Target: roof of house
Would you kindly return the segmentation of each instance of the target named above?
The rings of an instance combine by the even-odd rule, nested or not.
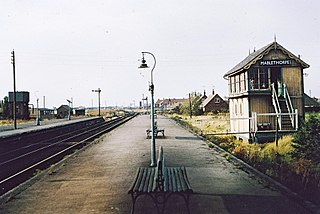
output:
[[[320,107],[320,103],[317,102],[317,101],[306,94],[304,94],[304,105],[309,107],[313,106],[311,107]]]
[[[223,99],[217,94],[213,94],[215,95],[209,95],[202,103],[203,106],[205,106],[209,104],[212,100],[214,98],[218,96],[222,101]]]
[[[201,96],[200,99],[200,100],[204,100],[203,101],[209,97],[205,94]]]
[[[242,70],[246,70],[248,69],[259,60],[269,53],[270,50],[274,49],[278,49],[280,50],[290,58],[294,60],[298,63],[304,68],[308,68],[309,66],[308,64],[303,61],[298,57],[294,55],[275,41],[257,50],[250,54],[243,60],[230,70],[223,76],[225,78],[230,75],[238,72]]]
[[[60,110],[62,109],[69,110],[70,107],[67,105],[62,105],[57,109]]]
[[[169,105],[175,103],[182,103],[186,101],[188,99],[182,99],[171,98],[167,99],[163,99],[163,100],[158,99],[156,103],[158,105]]]
[[[44,108],[39,108],[40,111],[54,111],[54,109]]]
[[[209,95],[202,103],[203,106],[206,106],[214,97],[214,95]]]

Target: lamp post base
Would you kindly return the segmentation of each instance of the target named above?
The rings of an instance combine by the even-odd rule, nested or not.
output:
[[[36,121],[36,125],[39,126],[40,124],[40,120],[37,116]]]

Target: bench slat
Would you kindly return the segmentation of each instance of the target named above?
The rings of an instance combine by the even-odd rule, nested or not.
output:
[[[169,179],[172,180],[172,189],[168,190],[171,192],[175,192],[177,188],[177,183],[176,182],[174,168],[170,167],[170,169],[171,175]]]
[[[187,189],[188,191],[193,192],[192,188],[188,179],[187,172],[185,167],[183,167],[183,173],[184,179],[186,183]]]
[[[185,187],[184,191],[187,191],[192,190],[191,186],[188,179],[186,169],[185,167],[181,167],[182,174]]]
[[[171,191],[170,190],[172,187],[172,182],[169,178],[171,177],[171,173],[169,169],[169,168],[166,167],[165,171],[166,169],[166,180],[165,178],[167,185],[167,191]]]
[[[187,176],[186,168],[184,167],[179,167],[179,173],[180,177],[179,177],[181,182],[182,190],[183,191],[188,191],[192,192],[192,189]]]
[[[166,168],[166,180],[165,178],[167,185],[167,191],[171,191],[170,190],[172,187],[172,183],[171,179],[168,179],[171,177],[171,173],[169,169],[170,168]]]
[[[163,192],[175,192],[188,191],[192,192],[192,188],[188,179],[185,167],[165,167],[165,170],[163,170],[164,176],[164,187]],[[147,167],[139,167],[136,178],[134,182],[129,191],[129,193],[136,192],[154,192],[158,191],[157,181],[158,177],[158,167],[153,168]]]
[[[138,178],[138,174],[140,170],[140,168],[138,168],[137,171],[135,179],[130,188],[128,192],[130,195],[133,191],[134,193],[134,188],[137,182]]]
[[[143,187],[143,192],[150,192],[148,190],[150,179],[151,173],[152,175],[152,170],[147,170],[147,171]]]
[[[177,183],[177,187],[176,191],[179,192],[181,192],[182,188],[180,176],[179,172],[179,168],[174,168],[176,183]]]
[[[176,182],[174,169],[171,167],[170,169],[171,175],[169,179],[172,181],[172,188],[168,191],[175,192],[176,192],[177,187],[177,183]]]
[[[191,185],[189,183],[189,179],[188,181],[186,169],[185,167],[182,167],[182,175],[184,179],[185,185],[185,190],[190,190],[191,189]]]
[[[139,175],[138,174],[139,177],[137,183],[135,187],[135,191],[139,192],[139,189],[141,185],[143,176],[144,168],[140,168]]]
[[[183,175],[183,169],[184,168],[180,167],[178,169],[179,178],[181,186],[181,190],[179,191],[184,191],[188,188],[187,187],[184,176]]]
[[[165,191],[174,192],[182,192],[192,190],[191,186],[187,177],[186,171],[185,167],[166,167],[166,173],[165,184],[166,186]]]
[[[148,190],[147,191],[148,193],[152,192],[155,185],[154,180],[155,172],[155,168],[152,168],[151,173],[149,179]]]
[[[137,191],[140,185],[141,181],[142,174],[141,173],[141,168],[138,168],[136,178],[131,188],[130,187],[129,193],[132,193]]]
[[[144,168],[143,171],[143,173],[141,181],[139,188],[139,192],[143,192],[144,187],[146,183],[146,181],[145,183],[148,171],[148,168]]]
[[[163,190],[164,192],[168,192],[168,187],[169,185],[167,177],[168,171],[167,173],[167,169],[168,168],[164,167],[163,171],[164,175],[163,173],[164,180],[164,184],[163,182],[164,187]]]
[[[157,186],[158,172],[158,167],[155,167],[155,171],[153,181],[152,191],[151,189],[152,192],[156,192],[157,190]]]

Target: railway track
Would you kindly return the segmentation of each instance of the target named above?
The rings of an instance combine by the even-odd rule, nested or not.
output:
[[[0,139],[0,196],[1,196],[32,177],[37,171],[46,169],[47,168],[61,160],[67,155],[71,154],[75,151],[89,144],[99,136],[113,129],[131,119],[134,115],[128,115],[130,116],[122,117],[107,121],[103,120],[102,118],[88,122],[77,123],[66,126],[62,126],[50,129],[32,133],[28,133],[10,137],[4,139]]]

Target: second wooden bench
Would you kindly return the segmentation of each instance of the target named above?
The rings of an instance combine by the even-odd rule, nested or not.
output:
[[[139,196],[144,195],[149,195],[153,200],[156,206],[158,213],[164,213],[165,205],[169,197],[174,194],[182,196],[186,204],[189,213],[189,198],[193,191],[189,182],[187,175],[186,168],[182,166],[183,167],[165,167],[164,162],[163,148],[160,145],[159,151],[159,155],[156,167],[139,167],[134,181],[131,187],[128,192],[132,197],[132,212],[134,214],[135,204]]]

